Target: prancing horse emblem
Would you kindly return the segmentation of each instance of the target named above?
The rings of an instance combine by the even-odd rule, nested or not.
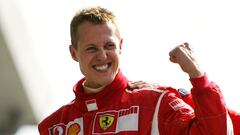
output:
[[[100,116],[99,121],[100,126],[103,130],[107,130],[110,126],[111,128],[112,123],[113,125],[114,119],[114,115],[109,114],[105,114],[105,115]]]

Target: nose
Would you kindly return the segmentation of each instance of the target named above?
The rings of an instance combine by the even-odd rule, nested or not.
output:
[[[97,56],[98,59],[101,60],[105,60],[107,57],[107,51],[106,50],[101,48],[102,49],[99,49]]]

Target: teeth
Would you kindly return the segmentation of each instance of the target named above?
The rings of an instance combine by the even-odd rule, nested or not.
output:
[[[95,69],[99,71],[102,71],[107,69],[108,67],[108,65],[106,63],[105,65],[99,66],[95,66]]]

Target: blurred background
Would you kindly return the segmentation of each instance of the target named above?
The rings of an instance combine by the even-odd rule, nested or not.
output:
[[[227,104],[230,108],[240,112],[240,96],[239,89],[240,64],[239,60],[240,56],[239,50],[240,20],[239,21],[240,6],[238,0],[205,0],[199,1],[183,0],[153,1],[149,0],[137,1],[131,1],[123,0],[119,1],[103,0],[99,1],[95,0],[40,0],[0,0],[0,135],[38,135],[37,124],[44,118],[63,105],[69,103],[74,97],[72,90],[73,85],[83,76],[79,71],[78,64],[72,60],[68,51],[68,47],[70,44],[70,35],[69,28],[70,22],[75,13],[83,7],[92,6],[102,6],[114,12],[117,17],[121,33],[124,40],[123,46],[121,68],[125,75],[131,80],[143,80],[151,82],[156,82],[162,85],[190,89],[191,87],[186,74],[182,73],[179,67],[169,62],[168,57],[168,52],[174,47],[184,42],[189,42],[193,47],[201,65],[208,74],[209,78],[217,83],[222,89]]]

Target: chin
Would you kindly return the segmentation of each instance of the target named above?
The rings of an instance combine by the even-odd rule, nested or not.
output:
[[[101,80],[101,81],[103,85],[107,85],[111,83],[112,83],[115,78],[115,76],[110,76],[112,77],[106,77],[108,78],[103,77]]]

